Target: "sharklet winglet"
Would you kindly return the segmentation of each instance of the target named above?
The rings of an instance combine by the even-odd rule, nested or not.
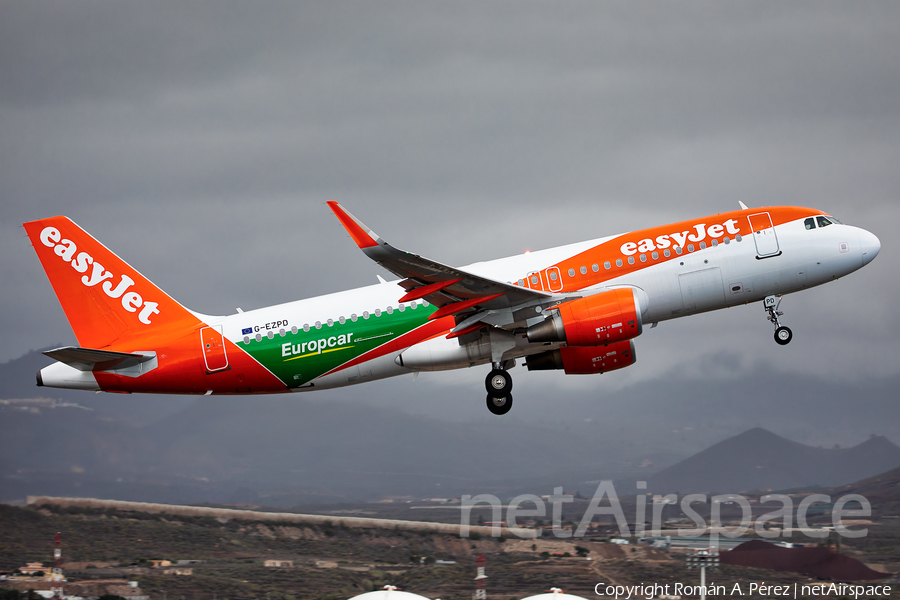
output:
[[[380,238],[377,234],[345,209],[336,201],[327,201],[328,205],[360,249],[375,247],[379,245]]]

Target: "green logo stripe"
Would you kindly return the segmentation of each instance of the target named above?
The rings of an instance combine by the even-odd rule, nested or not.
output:
[[[299,330],[295,335],[288,330],[283,337],[277,334],[271,339],[264,337],[258,342],[251,338],[249,345],[239,341],[239,346],[270,370],[289,387],[299,387],[332,370],[427,323],[428,316],[436,310],[433,306],[425,307],[420,305],[416,310],[408,308],[403,312],[395,309],[392,313],[382,312],[380,316],[370,315],[368,319],[358,318],[356,322],[347,320],[342,324],[336,321],[332,326],[322,325],[320,329],[312,328],[308,331]]]

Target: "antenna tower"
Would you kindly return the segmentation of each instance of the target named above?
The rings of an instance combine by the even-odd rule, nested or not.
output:
[[[61,532],[57,532],[55,537],[54,560],[54,564],[53,568],[52,573],[57,574],[62,574],[62,570],[61,565],[62,565],[61,542]]]
[[[487,577],[485,574],[485,559],[484,555],[478,555],[476,562],[477,568],[477,572],[475,580],[476,584],[476,590],[474,596],[473,595],[474,600],[486,600],[487,596],[485,586],[485,581]]]

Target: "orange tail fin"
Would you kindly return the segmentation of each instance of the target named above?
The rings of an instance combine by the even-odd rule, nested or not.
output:
[[[198,322],[198,318],[65,216],[58,216],[24,224],[26,231],[81,346],[88,348],[103,348],[116,341],[143,334],[162,327],[176,327],[189,326]]]

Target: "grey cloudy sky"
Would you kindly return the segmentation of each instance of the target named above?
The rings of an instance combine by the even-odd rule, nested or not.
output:
[[[68,215],[184,304],[203,313],[222,314],[373,283],[380,270],[357,250],[323,202],[338,199],[393,244],[451,264],[462,264],[733,209],[740,200],[751,206],[789,204],[817,207],[879,235],[883,251],[870,266],[836,283],[786,298],[783,307],[795,341],[778,348],[760,306],[744,307],[665,323],[638,339],[638,366],[599,378],[516,373],[517,399],[558,390],[579,395],[617,387],[673,372],[727,378],[737,372],[762,368],[846,380],[896,375],[900,368],[896,232],[900,214],[900,5],[896,2],[297,2],[62,2],[4,0],[0,2],[0,301],[1,361],[36,348],[75,341],[20,223],[57,214]],[[425,376],[372,385],[373,396],[408,397],[436,387],[458,387],[461,394],[480,396],[483,370]],[[346,388],[342,396],[372,397],[361,388]]]

